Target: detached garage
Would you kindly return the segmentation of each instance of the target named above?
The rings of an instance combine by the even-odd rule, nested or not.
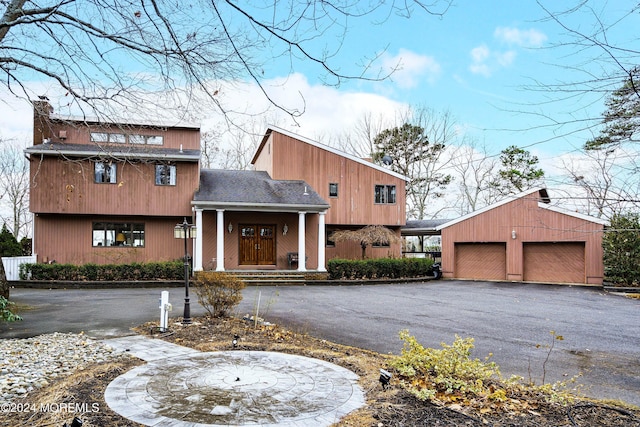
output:
[[[499,280],[602,285],[604,271],[602,245],[602,234],[607,221],[551,206],[546,189],[533,189],[511,197],[482,209],[438,226],[442,236],[442,269],[444,277],[481,280]]]

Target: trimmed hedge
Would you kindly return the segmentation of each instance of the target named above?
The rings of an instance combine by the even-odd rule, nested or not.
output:
[[[39,263],[33,264],[21,264],[20,269],[20,276],[21,280],[78,281],[128,281],[151,280],[179,280],[184,278],[184,264],[181,260],[171,262],[158,262],[123,264],[107,264],[103,265],[93,264],[78,265],[68,264],[43,264]]]
[[[424,277],[433,275],[432,266],[434,262],[431,258],[377,258],[379,259],[356,260],[333,259],[328,262],[328,267],[329,279],[336,280],[371,279],[398,278]]]

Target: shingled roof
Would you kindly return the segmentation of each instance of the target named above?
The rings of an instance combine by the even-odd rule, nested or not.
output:
[[[320,212],[329,209],[329,204],[321,197],[303,180],[273,180],[266,171],[241,171],[210,169],[203,169],[200,173],[200,185],[194,196],[193,206],[203,208],[212,208],[263,211],[292,212],[303,211]]]

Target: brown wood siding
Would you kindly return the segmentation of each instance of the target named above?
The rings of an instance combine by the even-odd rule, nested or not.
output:
[[[63,142],[67,144],[92,144],[90,137],[90,132],[102,132],[132,134],[154,136],[163,136],[163,145],[149,145],[149,149],[158,148],[180,149],[181,145],[184,150],[200,150],[200,133],[199,129],[193,128],[187,128],[145,127],[130,125],[89,125],[79,122],[66,122],[54,121],[47,127],[48,133],[44,133],[43,136],[51,138],[52,142]],[[107,147],[112,146],[116,149],[122,149],[128,146],[140,147],[141,145],[116,143],[117,144],[101,144],[107,151],[111,151]],[[38,132],[38,138],[34,137],[34,144],[42,143],[42,138]],[[60,138],[60,131],[66,132],[66,138]]]
[[[506,279],[506,243],[455,243],[455,270],[456,278],[487,280],[502,280]]]
[[[327,213],[326,224],[389,225],[404,225],[406,221],[405,194],[405,182],[401,179],[328,151],[297,140],[288,136],[273,132],[256,161],[256,169],[269,171],[273,179],[304,179],[331,206]],[[396,186],[396,204],[374,204],[374,188],[376,184]],[[338,198],[329,198],[329,183],[338,183]],[[274,156],[270,163],[266,157]],[[269,147],[271,155],[266,151]]]
[[[159,186],[155,184],[155,163],[116,162],[117,184],[96,183],[94,179],[94,162],[87,160],[74,162],[52,157],[40,158],[32,155],[31,162],[31,179],[30,210],[35,213],[99,214],[113,215],[191,216],[190,202],[199,181],[199,168],[197,163],[176,162],[176,186]]]
[[[100,264],[160,261],[170,261],[180,259],[184,256],[184,244],[173,237],[173,228],[182,218],[121,217],[94,217],[70,215],[37,215],[34,219],[34,251],[38,258],[38,262],[48,262],[54,260],[59,263],[81,264],[92,263]],[[144,223],[145,229],[145,247],[92,247],[92,224],[99,221],[116,222]],[[192,254],[192,245],[189,241],[189,253]]]
[[[524,281],[550,282],[571,283],[585,283],[585,246],[584,242],[559,242],[557,243],[524,243],[523,247],[524,269]]]
[[[507,243],[507,277],[511,280],[523,280],[523,243],[544,242],[583,242],[585,249],[585,282],[591,284],[602,284],[604,271],[602,245],[603,225],[583,219],[539,207],[537,193],[510,202],[442,229],[442,268],[445,277],[457,277],[454,244],[461,242],[491,242],[502,241]],[[516,231],[516,239],[512,239],[512,231]]]

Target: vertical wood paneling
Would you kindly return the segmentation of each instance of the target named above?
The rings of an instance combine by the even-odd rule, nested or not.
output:
[[[147,215],[160,216],[191,215],[190,203],[199,180],[197,163],[180,162],[176,166],[176,186],[155,186],[155,163],[116,162],[117,184],[94,183],[94,163],[88,160],[72,162],[52,157],[42,159],[31,157],[31,166],[30,210],[35,213],[101,214],[110,215]]]
[[[404,200],[405,184],[403,180],[378,170],[282,134],[273,131],[270,141],[273,158],[272,179],[304,179],[324,199],[331,205],[325,221],[329,224],[350,224],[369,225],[373,224],[390,225],[404,225],[406,221],[406,210]],[[374,204],[374,188],[375,184],[396,185],[397,200],[396,204]],[[329,198],[329,183],[338,183],[339,198]],[[265,164],[260,157],[256,163],[256,168]]]
[[[34,250],[38,257],[38,262],[48,262],[54,260],[60,263],[82,264],[89,263],[101,264],[158,261],[170,261],[180,259],[184,256],[184,246],[182,241],[177,241],[173,236],[173,228],[182,218],[122,217],[96,217],[61,215],[39,215],[34,218]],[[95,221],[141,223],[145,223],[145,247],[92,247],[92,226]],[[191,244],[188,249],[191,253]]]

